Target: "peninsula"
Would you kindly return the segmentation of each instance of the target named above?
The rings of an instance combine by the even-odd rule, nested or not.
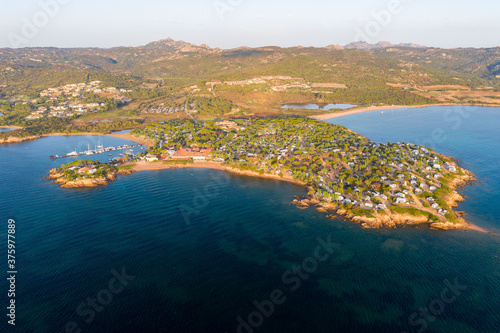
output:
[[[304,117],[270,117],[245,120],[193,122],[185,120],[173,120],[136,129],[129,133],[141,140],[149,140],[155,143],[145,153],[133,158],[125,158],[100,165],[86,161],[78,165],[71,163],[51,172],[51,177],[65,187],[97,186],[115,178],[117,173],[129,173],[141,170],[164,169],[184,167],[196,167],[213,168],[250,175],[290,181],[306,186],[308,190],[307,197],[297,197],[293,202],[300,208],[313,207],[332,216],[341,215],[351,220],[361,223],[364,228],[391,227],[398,225],[427,223],[431,228],[448,229],[467,229],[468,225],[459,212],[454,212],[452,208],[463,199],[455,190],[473,180],[475,175],[461,168],[450,158],[437,153],[428,148],[408,143],[375,143],[343,127]]]

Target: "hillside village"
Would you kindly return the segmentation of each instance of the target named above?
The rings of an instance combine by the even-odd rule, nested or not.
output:
[[[101,81],[94,81],[87,83],[69,84],[59,87],[46,89],[40,92],[38,98],[27,100],[9,100],[3,103],[9,103],[11,108],[29,108],[32,112],[24,118],[30,120],[45,118],[57,117],[62,118],[66,117],[79,116],[113,109],[120,104],[125,104],[131,101],[131,99],[121,95],[132,91],[127,89],[120,89],[113,87],[101,88]]]

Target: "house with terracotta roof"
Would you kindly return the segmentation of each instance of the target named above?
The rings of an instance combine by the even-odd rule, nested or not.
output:
[[[77,172],[80,174],[84,174],[86,173],[90,174],[94,174],[97,170],[94,165],[88,165],[90,166],[86,166],[79,169],[78,170]]]

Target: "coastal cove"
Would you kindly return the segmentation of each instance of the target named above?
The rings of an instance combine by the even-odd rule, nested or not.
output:
[[[182,164],[155,162],[148,163],[144,161],[125,165],[131,167],[110,174],[106,177],[102,177],[87,179],[78,179],[74,181],[69,181],[57,173],[56,169],[52,169],[46,179],[55,179],[54,182],[65,188],[96,187],[102,185],[108,185],[109,181],[113,181],[117,179],[117,175],[129,175],[135,172],[140,171],[180,169],[207,169],[218,170],[244,176],[271,179],[277,181],[283,181],[293,183],[301,186],[306,190],[310,191],[314,189],[303,182],[288,176],[282,177],[272,174],[262,174],[247,170],[243,170],[223,164],[210,161],[197,161],[187,164]],[[378,216],[376,220],[372,218],[367,218],[349,213],[345,209],[340,209],[334,204],[322,202],[305,196],[294,195],[295,199],[292,201],[298,208],[303,209],[314,207],[320,212],[330,214],[326,216],[335,219],[343,215],[348,220],[361,223],[364,228],[394,227],[408,225],[429,224],[431,228],[435,230],[440,229],[447,230],[451,229],[464,230],[473,230],[483,232],[489,232],[484,229],[476,225],[474,225],[464,220],[457,224],[446,222],[438,222],[430,223],[426,215],[414,215],[404,212],[390,212],[388,216]],[[463,177],[457,178],[455,185],[451,186],[453,192],[446,200],[450,207],[455,207],[460,202],[465,199],[454,190],[467,184],[475,179],[474,175],[466,173]]]
[[[43,180],[48,170],[61,165],[47,158],[51,153],[86,145],[89,140],[102,141],[105,146],[127,144],[132,142],[110,137],[55,136],[18,144],[0,146],[0,180],[4,185],[0,199],[10,204],[1,213],[1,219],[14,218],[18,226],[18,243],[31,245],[29,251],[23,249],[18,255],[23,264],[24,278],[19,281],[19,313],[36,313],[35,320],[18,320],[19,331],[53,332],[62,330],[68,321],[76,321],[82,330],[116,332],[144,329],[144,317],[128,315],[141,311],[141,303],[150,304],[147,316],[160,319],[149,323],[148,330],[163,332],[187,332],[191,331],[236,332],[239,316],[245,318],[256,309],[252,302],[266,300],[273,289],[280,288],[288,298],[262,326],[262,332],[304,332],[305,328],[319,332],[331,332],[333,328],[353,332],[415,331],[420,327],[409,324],[408,318],[421,307],[426,307],[446,285],[445,280],[468,287],[429,327],[430,332],[447,330],[489,332],[498,330],[497,312],[499,287],[497,254],[500,243],[496,236],[473,232],[450,231],[442,233],[419,227],[367,230],[342,219],[330,219],[313,208],[298,210],[291,202],[295,195],[307,195],[302,186],[260,178],[237,175],[223,171],[196,168],[162,171],[146,170],[122,177],[102,187],[67,190]],[[122,270],[135,277],[119,296],[120,300],[109,305],[105,316],[98,314],[89,325],[74,312],[80,303],[104,287],[103,283],[113,277],[111,270]],[[292,292],[293,283],[281,280],[284,273],[310,256],[318,245],[318,238],[339,244],[328,259]],[[60,291],[61,299],[52,298],[54,284]],[[186,221],[182,211],[193,210]],[[57,253],[57,260],[49,253]]]
[[[394,227],[398,224],[428,223],[431,228],[444,229],[467,229],[471,228],[460,215],[452,210],[457,201],[463,200],[455,191],[456,187],[461,186],[474,179],[474,175],[456,165],[448,157],[436,154],[425,147],[404,143],[382,145],[373,143],[343,127],[331,125],[306,118],[294,117],[260,119],[235,122],[196,124],[184,121],[175,121],[147,126],[130,133],[141,138],[155,140],[155,147],[141,156],[116,160],[106,164],[96,163],[90,160],[62,165],[61,169],[51,169],[49,178],[65,187],[93,187],[115,179],[117,174],[133,172],[145,168],[150,163],[156,168],[176,168],[180,160],[186,167],[200,165],[250,175],[294,181],[308,185],[308,197],[293,202],[303,209],[312,204],[320,211],[336,213],[356,222],[360,222],[364,228]],[[200,164],[200,160],[208,162]]]

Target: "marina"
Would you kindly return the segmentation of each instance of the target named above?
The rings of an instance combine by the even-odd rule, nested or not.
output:
[[[65,155],[61,156],[57,155],[52,155],[48,157],[52,160],[53,160],[61,158],[74,157],[84,155],[90,155],[107,153],[111,151],[115,151],[126,150],[136,148],[141,146],[143,146],[139,144],[133,145],[123,145],[115,147],[103,147],[102,143],[98,143],[98,144],[99,145],[95,146],[95,149],[91,150],[89,145],[88,144],[88,149],[86,151],[78,152],[77,149]]]

